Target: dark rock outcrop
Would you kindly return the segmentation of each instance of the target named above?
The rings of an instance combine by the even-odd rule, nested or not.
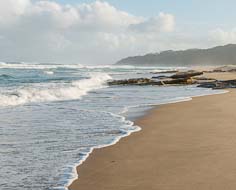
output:
[[[153,74],[171,74],[179,72],[175,70],[170,70],[168,71],[162,71],[152,72],[149,73]]]
[[[162,85],[188,85],[195,84],[195,81],[191,80],[192,79],[183,78],[180,78],[176,79],[168,79],[170,80],[166,79],[168,80],[163,80],[161,81]]]
[[[166,85],[185,85],[196,84],[197,82],[197,81],[192,79],[193,76],[198,76],[203,74],[203,72],[193,71],[187,71],[185,72],[179,72],[169,77],[167,76],[161,75],[163,76],[154,76],[150,79],[151,78],[138,78],[119,80],[115,80],[108,82],[108,85],[159,85],[157,86]]]
[[[193,77],[194,80],[201,81],[215,81],[217,80],[213,78],[209,78],[202,76],[204,77]]]
[[[236,88],[236,80],[225,80],[223,81],[206,82],[199,85],[197,86],[200,87],[205,88],[220,89],[235,88]]]
[[[151,85],[155,84],[155,81],[151,79],[147,78],[135,78],[133,79],[129,79],[119,80],[115,80],[108,82],[108,85]]]
[[[189,70],[191,71],[182,72],[178,72],[175,74],[171,76],[160,75],[158,76],[154,76],[151,78],[134,78],[130,79],[118,80],[109,81],[107,85],[151,85],[155,86],[172,85],[189,85],[198,84],[198,87],[206,88],[219,89],[236,88],[236,80],[224,80],[219,81],[215,79],[202,76],[203,72],[193,71],[195,70]]]
[[[189,85],[198,84],[197,88],[198,87],[205,88],[219,89],[236,88],[236,80],[229,80],[219,81],[214,79],[202,78],[197,79],[189,78],[175,78],[177,79],[169,78],[165,78],[161,80],[158,80],[146,78],[136,78],[132,79],[116,80],[115,80],[108,82],[108,85],[141,85],[139,86],[146,85],[160,86],[167,85]]]
[[[190,79],[184,78],[180,78],[176,79],[166,78],[163,80],[156,80],[145,78],[137,78],[135,79],[115,80],[108,82],[108,85],[154,85],[158,86],[167,85],[185,85],[196,84],[196,81]]]
[[[161,79],[159,80],[164,79],[170,78],[164,75],[160,75],[158,76],[153,76],[152,79]]]
[[[202,75],[203,73],[204,72],[192,71],[189,71],[185,72],[179,72],[169,77],[174,79],[185,78],[190,78],[196,76]]]

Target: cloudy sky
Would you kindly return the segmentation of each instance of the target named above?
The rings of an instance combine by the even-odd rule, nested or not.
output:
[[[0,0],[0,61],[50,62],[65,63],[96,64],[111,64],[124,57],[171,49],[204,48],[231,43],[236,43],[236,11],[234,11],[236,4],[235,0],[154,0],[110,0],[104,1],[86,0]]]

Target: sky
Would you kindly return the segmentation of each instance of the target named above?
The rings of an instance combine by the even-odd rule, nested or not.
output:
[[[0,61],[48,62],[64,63],[97,64],[112,64],[122,58],[129,56],[158,52],[171,49],[175,50],[193,48],[207,48],[219,45],[224,45],[230,43],[236,43],[236,11],[234,11],[236,4],[235,0],[154,0],[108,0],[104,1],[88,0],[0,0]]]
[[[200,22],[205,23],[211,25],[220,24],[224,25],[226,23],[219,23],[219,21],[225,22],[227,18],[229,26],[230,25],[234,24],[234,20],[236,16],[235,8],[236,4],[235,0],[175,0],[132,0],[107,0],[107,2],[119,9],[123,10],[135,15],[150,16],[154,16],[158,13],[163,11],[171,13],[175,15],[183,22],[194,22],[198,23]],[[73,4],[88,3],[95,2],[92,0],[56,0],[56,2],[64,4],[69,4],[67,3]]]

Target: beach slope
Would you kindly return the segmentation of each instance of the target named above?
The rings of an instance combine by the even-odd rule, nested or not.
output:
[[[113,146],[95,150],[89,157],[86,162],[77,168],[79,175],[79,179],[73,182],[69,189],[72,190],[174,190],[220,190],[224,189],[231,190],[236,190],[236,95],[236,91],[232,89],[229,93],[195,98],[191,101],[172,104],[164,105],[152,110],[145,116],[136,121],[136,124],[142,127],[142,131],[131,135],[127,138],[123,138],[120,142]]]

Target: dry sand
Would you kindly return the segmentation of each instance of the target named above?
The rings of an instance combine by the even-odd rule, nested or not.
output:
[[[204,73],[203,77],[204,76],[205,77],[212,78],[220,80],[227,80],[236,79],[236,72],[224,72],[220,73]]]
[[[211,72],[207,73],[203,73],[205,74],[203,76],[208,78],[212,78],[220,80],[227,80],[236,79],[236,72]],[[213,71],[213,70],[218,68],[220,67],[208,66],[199,66],[197,67],[192,67],[193,70],[204,71]],[[226,65],[225,67],[227,67]]]
[[[70,187],[71,190],[224,190],[236,190],[236,91],[232,89],[229,93],[195,98],[191,101],[172,104],[164,105],[152,110],[145,116],[136,121],[136,124],[142,127],[142,131],[131,135],[113,146],[96,150],[92,153],[85,163],[78,167],[79,177]]]

